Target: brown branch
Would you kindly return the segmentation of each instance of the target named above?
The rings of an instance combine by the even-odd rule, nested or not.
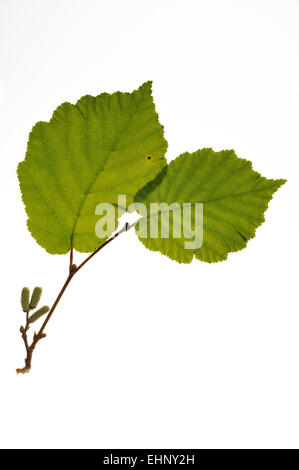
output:
[[[93,257],[106,246],[112,241],[118,237],[118,236],[124,232],[125,232],[132,228],[135,224],[128,225],[130,224],[126,223],[122,229],[114,235],[111,237],[98,248],[93,252],[77,267],[76,268],[76,272],[77,272]]]
[[[26,312],[26,322],[25,327],[22,326],[20,327],[21,335],[23,339],[26,351],[25,366],[20,369],[16,369],[16,373],[25,373],[29,372],[31,368],[32,358],[33,352],[38,341],[46,336],[44,330],[65,291],[67,288],[71,280],[78,271],[92,258],[100,251],[112,241],[118,237],[122,233],[127,231],[132,228],[135,224],[129,225],[127,222],[122,229],[111,237],[98,248],[87,257],[78,267],[73,263],[73,248],[71,248],[70,255],[70,260],[69,273],[67,278],[59,293],[50,310],[38,332],[39,333],[34,333],[32,342],[30,346],[29,346],[27,334],[30,326],[29,321],[29,311]]]

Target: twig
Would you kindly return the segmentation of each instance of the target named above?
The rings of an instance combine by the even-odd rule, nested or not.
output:
[[[67,278],[49,312],[38,332],[39,333],[34,333],[32,342],[29,347],[27,333],[30,327],[29,320],[29,311],[26,312],[26,322],[25,327],[21,326],[20,329],[21,333],[24,343],[26,351],[25,366],[20,369],[16,369],[16,373],[25,373],[29,372],[31,368],[32,358],[33,352],[35,348],[38,341],[46,336],[44,330],[58,304],[74,275],[92,258],[107,245],[121,234],[131,229],[137,222],[130,224],[126,223],[122,229],[111,237],[98,248],[87,257],[78,267],[73,263],[73,248],[71,248],[70,253],[70,258],[69,273]]]

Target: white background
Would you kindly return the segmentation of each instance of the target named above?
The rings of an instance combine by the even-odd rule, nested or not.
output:
[[[0,431],[0,447],[136,448],[295,447],[299,446],[298,190],[299,24],[299,0],[198,1],[152,0],[148,1],[0,0],[1,66],[0,146],[1,164],[1,228]],[[150,78],[154,81],[153,94],[169,146],[168,161],[182,152],[210,146],[217,150],[234,148],[238,155],[251,160],[255,169],[270,178],[285,178],[289,181],[276,194],[266,214],[266,221],[244,251],[230,255],[228,261],[210,265],[195,261],[190,265],[180,265],[157,253],[147,251],[131,230],[104,250],[75,277],[47,328],[48,337],[37,346],[30,375],[16,376],[14,368],[23,366],[24,348],[18,330],[23,318],[19,303],[19,294],[23,285],[44,287],[44,303],[52,303],[67,273],[68,257],[48,255],[30,236],[16,178],[16,164],[24,158],[28,133],[37,120],[49,120],[53,110],[64,101],[74,102],[83,95],[117,91],[131,91]]]

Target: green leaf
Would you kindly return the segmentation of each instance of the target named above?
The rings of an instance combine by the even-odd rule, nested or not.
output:
[[[48,306],[43,306],[34,313],[28,318],[28,322],[31,323],[35,322],[36,321],[42,316],[49,312],[49,310],[50,310]]]
[[[207,262],[217,262],[227,259],[228,253],[237,251],[246,247],[248,240],[255,236],[256,228],[264,222],[264,213],[274,193],[285,181],[281,179],[276,180],[263,178],[259,173],[253,171],[251,162],[238,158],[233,150],[215,152],[211,149],[203,149],[190,154],[186,152],[170,163],[167,169],[164,169],[155,181],[148,184],[136,195],[135,201],[145,204],[148,217],[150,204],[164,202],[169,205],[175,202],[180,204],[191,203],[192,223],[194,228],[195,203],[203,203],[203,242],[199,249],[185,249],[185,242],[189,240],[182,234],[180,238],[173,237],[173,228],[182,220],[182,214],[170,212],[169,223],[170,238],[162,238],[164,220],[161,216],[161,212],[157,211],[148,218],[144,216],[136,226],[136,230],[141,230],[142,224],[146,226],[146,238],[138,237],[149,250],[158,251],[172,259],[182,263],[190,263],[194,256],[199,260]],[[157,218],[159,230],[158,238],[150,238],[150,220],[153,216]]]
[[[104,202],[118,205],[117,195],[122,194],[127,195],[127,206],[132,203],[135,193],[157,175],[166,164],[164,157],[167,147],[167,143],[163,136],[163,128],[159,123],[151,93],[151,82],[146,82],[137,90],[132,93],[117,92],[111,95],[104,93],[96,97],[84,96],[76,104],[64,103],[55,110],[50,122],[38,122],[30,133],[25,160],[19,164],[18,171],[20,186],[28,217],[28,227],[35,240],[51,254],[65,254],[73,247],[80,252],[91,252],[106,240],[97,238],[95,231],[95,225],[100,216],[95,216],[95,209],[98,204]]]

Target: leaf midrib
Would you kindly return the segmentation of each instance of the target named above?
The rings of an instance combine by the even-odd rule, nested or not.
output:
[[[276,186],[280,181],[281,183],[285,180],[274,180],[272,184],[262,188],[250,190],[251,191],[246,191],[241,193],[226,195],[228,196],[222,196],[204,201],[199,201],[199,203],[206,204],[214,203],[220,200],[228,199],[230,198],[234,198],[245,195],[249,194],[263,191],[267,189],[269,189],[273,186]],[[151,201],[147,200],[145,201],[149,203],[154,202],[158,202],[156,201]],[[196,202],[188,202],[192,205],[196,204]],[[171,203],[175,202],[177,201],[173,201]]]
[[[86,190],[85,189],[84,195],[78,209],[70,238],[70,250],[73,246],[73,239],[78,221],[80,217],[82,209],[85,203],[87,197],[91,192],[91,190],[97,180],[99,175],[103,170],[111,154],[115,149],[116,146],[122,135],[126,130],[136,115],[137,112],[145,93],[144,89],[139,100],[136,104],[135,109],[130,118],[123,128],[120,132],[114,143],[113,142],[111,149],[107,153],[106,157],[97,171],[95,176]]]

